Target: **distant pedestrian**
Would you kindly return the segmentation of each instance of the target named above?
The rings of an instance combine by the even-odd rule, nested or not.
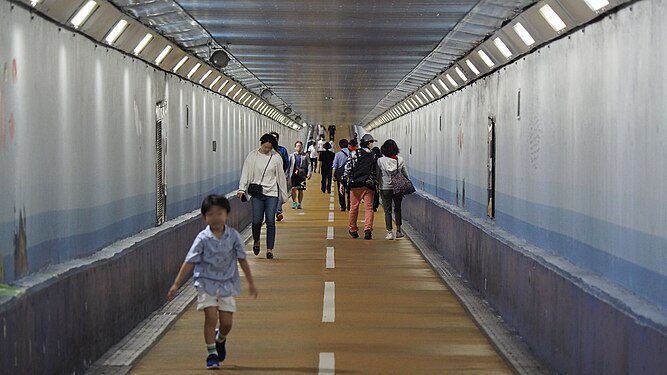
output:
[[[332,124],[333,125],[329,125],[328,129],[329,135],[329,139],[330,141],[334,141],[335,140],[336,126]]]
[[[327,141],[324,145],[324,150],[320,154],[321,167],[320,167],[322,178],[321,187],[322,193],[331,193],[332,177],[332,170],[335,154],[331,150],[331,145]]]
[[[303,145],[301,141],[297,141],[295,144],[294,152],[290,155],[289,160],[290,189],[293,202],[292,205],[292,209],[302,209],[303,193],[306,189],[306,180],[310,180],[312,176],[312,165],[309,160],[308,155],[302,151]]]
[[[349,234],[354,238],[359,238],[357,222],[360,203],[363,199],[365,208],[364,239],[371,240],[372,236],[374,215],[373,208],[374,197],[378,182],[377,160],[372,150],[373,145],[376,140],[369,134],[365,134],[360,141],[360,148],[352,152],[345,168],[344,179],[350,189]]]
[[[307,152],[309,156],[309,160],[311,164],[311,170],[313,173],[317,173],[318,162],[318,158],[319,154],[316,143],[312,144],[308,147]]]
[[[386,240],[391,240],[394,238],[392,224],[392,210],[395,215],[397,229],[395,238],[400,238],[404,237],[402,230],[402,218],[401,207],[403,195],[394,193],[394,188],[392,184],[392,175],[400,173],[409,178],[407,167],[403,158],[399,154],[399,150],[398,146],[394,140],[389,139],[381,146],[381,151],[384,156],[377,160],[378,165],[381,172],[380,187],[382,202],[385,214],[385,221],[387,232]]]
[[[194,285],[197,290],[197,310],[205,312],[204,335],[207,353],[206,368],[220,368],[220,362],[225,361],[227,336],[231,331],[236,305],[235,296],[240,295],[240,278],[237,263],[243,270],[249,285],[250,295],[256,298],[258,294],[249,265],[246,259],[245,244],[238,231],[226,224],[231,207],[229,201],[222,195],[209,195],[202,201],[201,212],[207,227],[198,234],[188,252],[175,280],[168,293],[168,300],[174,299],[180,286],[194,270]]]
[[[347,139],[341,139],[339,142],[340,151],[335,154],[334,162],[332,166],[333,177],[337,184],[338,199],[341,211],[346,211],[349,206],[350,198],[350,194],[349,189],[345,187],[343,180],[345,165],[350,156],[351,151],[347,148],[349,144]]]

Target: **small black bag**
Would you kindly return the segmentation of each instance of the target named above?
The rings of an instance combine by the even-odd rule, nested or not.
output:
[[[273,156],[273,154],[272,154],[269,159],[266,166],[264,171],[262,177],[260,184],[251,183],[248,185],[247,192],[250,196],[255,196],[263,194],[263,187],[262,183],[267,169]]]

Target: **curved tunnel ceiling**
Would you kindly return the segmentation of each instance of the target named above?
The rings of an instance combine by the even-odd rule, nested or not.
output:
[[[208,54],[207,41],[211,36],[237,59],[224,71],[257,93],[266,85],[278,96],[270,101],[280,108],[286,102],[308,122],[344,125],[366,123],[433,77],[471,49],[535,0],[458,0],[454,1],[440,0],[408,1],[352,0],[179,0],[111,0],[127,13],[154,28],[186,49],[205,59]]]

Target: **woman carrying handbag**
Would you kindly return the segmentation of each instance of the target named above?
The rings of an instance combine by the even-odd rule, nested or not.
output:
[[[392,210],[395,215],[397,229],[395,238],[400,238],[404,237],[401,228],[402,224],[401,209],[402,200],[404,195],[413,193],[415,190],[410,180],[404,159],[399,155],[399,148],[394,140],[389,139],[382,145],[381,150],[383,157],[379,158],[377,163],[381,172],[380,187],[382,202],[385,213],[385,221],[387,232],[386,240],[394,240],[392,221]]]
[[[265,133],[260,139],[261,147],[251,152],[245,160],[243,167],[237,195],[242,201],[247,200],[247,195],[251,196],[252,212],[253,253],[258,256],[260,252],[260,238],[262,223],[266,221],[267,233],[266,240],[267,244],[266,259],[274,259],[273,253],[275,242],[276,228],[275,224],[278,199],[286,202],[289,197],[287,191],[287,184],[281,156],[277,152],[278,145],[275,136]]]

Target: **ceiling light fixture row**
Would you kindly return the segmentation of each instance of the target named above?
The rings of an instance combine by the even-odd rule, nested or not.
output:
[[[22,0],[25,4],[42,13],[87,35],[93,39],[141,59],[220,94],[239,104],[257,112],[295,130],[301,130],[303,125],[283,115],[272,105],[262,100],[270,98],[272,93],[267,89],[262,92],[261,98],[204,61],[182,50],[176,45],[139,22],[127,16],[106,0],[84,0],[64,2],[57,0]]]
[[[609,11],[631,0],[543,0],[530,7],[439,75],[416,91],[381,114],[365,126],[366,131],[372,130],[462,88],[477,79],[492,72],[577,27],[592,21],[600,15]]]

